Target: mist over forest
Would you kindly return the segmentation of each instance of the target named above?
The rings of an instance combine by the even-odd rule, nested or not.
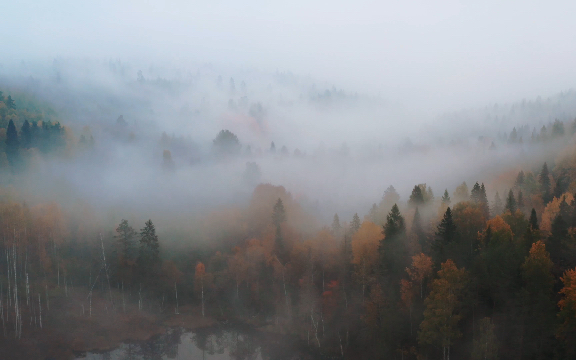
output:
[[[13,30],[0,47],[0,180],[0,359],[446,359],[574,359],[576,355],[576,76],[572,44],[574,4],[566,2],[552,6],[529,1],[518,7],[508,4],[443,1],[434,6],[421,2],[294,2],[289,6],[252,0],[242,5],[226,0],[204,4],[119,1],[80,5],[66,0],[36,2],[10,3],[4,26]]]

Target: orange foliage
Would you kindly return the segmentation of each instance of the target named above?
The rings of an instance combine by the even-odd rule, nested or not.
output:
[[[574,315],[574,319],[571,320],[576,322],[576,268],[569,270],[565,271],[562,277],[560,278],[564,285],[560,292],[563,296],[561,300],[557,303],[561,310],[567,310],[571,311]]]
[[[378,259],[378,248],[380,240],[384,238],[381,227],[369,221],[364,221],[357,232],[352,237],[353,264],[364,264],[370,267],[375,266]]]
[[[565,193],[559,198],[555,198],[547,204],[543,212],[540,227],[541,231],[551,231],[551,227],[552,223],[557,215],[559,214],[560,210],[560,204],[564,198],[566,202],[569,205],[573,199],[573,195],[569,193]]]
[[[486,224],[486,228],[490,227],[492,231],[493,234],[497,234],[506,238],[511,239],[512,239],[513,233],[510,226],[498,215],[492,219],[489,220]]]

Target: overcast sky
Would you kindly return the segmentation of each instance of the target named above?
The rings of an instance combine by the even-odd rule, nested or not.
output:
[[[91,1],[67,0],[21,0],[3,3],[1,61],[71,57],[119,58],[125,61],[208,61],[267,70],[286,70],[331,81],[349,90],[377,93],[388,99],[437,111],[533,97],[550,95],[573,87],[576,80],[576,1],[400,1],[339,0],[327,1],[293,0],[281,3],[266,0],[154,1],[107,0]]]

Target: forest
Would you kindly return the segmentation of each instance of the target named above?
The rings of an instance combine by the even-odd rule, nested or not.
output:
[[[246,162],[244,170],[233,176],[250,191],[245,201],[217,204],[192,216],[179,209],[185,224],[154,211],[133,213],[122,207],[112,207],[108,214],[99,206],[29,195],[26,182],[17,183],[52,162],[93,162],[102,156],[102,141],[85,125],[79,132],[61,123],[55,110],[24,93],[15,99],[0,92],[3,177],[0,198],[0,319],[0,358],[74,358],[78,353],[115,348],[127,339],[146,339],[155,334],[174,339],[166,342],[177,347],[180,338],[172,336],[178,327],[198,329],[229,324],[247,326],[300,350],[299,358],[320,359],[573,359],[576,355],[576,121],[548,120],[537,130],[524,123],[496,136],[479,136],[474,155],[502,151],[517,154],[509,161],[523,166],[496,167],[468,184],[460,179],[446,181],[457,185],[434,194],[431,186],[414,180],[404,200],[393,184],[379,184],[386,189],[371,207],[345,209],[346,217],[333,214],[327,222],[322,209],[284,186],[264,182],[260,164],[269,161],[286,167],[286,161],[321,161],[325,153],[277,150],[274,142],[265,150],[241,143],[238,136],[226,128],[218,132],[204,153],[185,139],[156,133],[157,159],[153,169],[170,185],[183,167],[212,162],[225,166]],[[120,115],[101,134],[118,143],[136,143],[138,136]],[[256,355],[255,344],[239,344],[237,336],[230,357],[249,360]],[[427,147],[412,142],[401,144],[397,154],[424,154]],[[197,347],[210,353],[216,351],[204,335],[195,337]],[[155,349],[156,358],[177,356],[172,346]],[[290,353],[259,353],[265,358],[292,358]],[[177,166],[172,151],[193,160]],[[350,150],[332,155],[343,161]],[[253,107],[246,110],[256,119],[260,113]],[[448,148],[463,148],[453,139]]]

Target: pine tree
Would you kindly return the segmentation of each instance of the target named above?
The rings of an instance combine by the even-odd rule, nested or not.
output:
[[[415,185],[410,196],[409,200],[409,204],[413,206],[418,206],[423,204],[424,202],[424,198],[421,187],[417,185]]]
[[[483,183],[482,183],[480,188],[479,201],[480,206],[483,212],[484,217],[489,220],[490,214],[490,209],[486,192],[486,189]]]
[[[524,184],[525,176],[524,172],[521,170],[518,174],[515,183],[516,186],[520,187]]]
[[[131,260],[134,256],[133,252],[134,248],[134,243],[133,239],[136,235],[135,230],[129,225],[127,220],[122,219],[119,225],[116,229],[117,234],[115,237],[117,240],[119,248],[120,249],[119,254],[123,260]]]
[[[15,126],[13,120],[10,120],[8,126],[6,133],[6,141],[5,139],[6,147],[6,154],[11,164],[14,165],[18,157],[19,153],[19,144],[17,131]]]
[[[552,198],[551,197],[551,182],[549,177],[549,173],[546,161],[543,166],[539,177],[539,181],[541,186],[541,191],[543,200],[545,204],[549,202]]]
[[[386,223],[384,226],[384,234],[386,238],[392,238],[399,235],[403,234],[405,231],[405,224],[404,219],[400,213],[398,206],[394,204],[390,212],[387,216]]]
[[[23,124],[21,129],[22,147],[25,148],[29,148],[31,147],[32,139],[32,135],[30,123],[26,119]]]
[[[426,236],[422,225],[422,221],[418,207],[416,207],[411,229],[413,234],[415,235],[417,240],[420,245],[423,252],[427,252],[428,245],[426,241]]]
[[[518,209],[523,210],[525,205],[524,202],[522,190],[519,190],[518,193],[517,203]]]
[[[514,213],[516,210],[517,209],[516,200],[513,193],[512,189],[510,189],[506,200],[506,204],[505,206],[506,210],[510,211],[510,213]]]
[[[444,215],[442,220],[437,228],[436,237],[432,247],[435,253],[436,257],[437,263],[444,261],[445,249],[456,240],[457,228],[454,222],[451,209],[448,207]]]
[[[5,103],[8,109],[16,109],[16,106],[14,101],[11,96],[12,95],[8,95],[8,96],[5,101]]]
[[[357,213],[354,214],[350,227],[351,235],[355,234],[358,230],[360,228],[361,222],[360,224],[360,219]]]
[[[447,190],[446,188],[444,194],[442,198],[442,203],[449,206],[451,201],[450,198],[449,194]]]
[[[492,208],[493,214],[491,215],[495,216],[500,215],[503,211],[503,206],[502,201],[500,197],[498,192],[496,192]]]
[[[159,245],[158,236],[156,235],[155,228],[151,220],[145,221],[145,227],[141,229],[140,236],[140,244],[138,262],[141,274],[145,279],[150,280],[148,277],[156,273],[159,269],[160,263],[161,263],[159,253]]]
[[[278,227],[283,222],[286,220],[286,215],[284,206],[282,201],[279,197],[273,208],[272,219],[274,225]]]
[[[285,263],[286,251],[283,236],[282,237],[281,225],[286,219],[286,215],[282,200],[279,197],[273,208],[272,219],[273,223],[276,227],[275,243],[274,248],[275,253],[278,259],[281,263]]]
[[[480,186],[478,182],[476,182],[472,188],[470,197],[471,201],[475,203],[476,204],[480,204],[481,199],[482,195],[481,194],[481,190]]]
[[[531,213],[529,220],[529,225],[531,229],[535,230],[539,230],[539,228],[536,211],[534,210],[536,209],[532,208]]]
[[[334,216],[332,224],[332,232],[335,237],[338,237],[341,231],[341,227],[339,219],[337,212]]]

